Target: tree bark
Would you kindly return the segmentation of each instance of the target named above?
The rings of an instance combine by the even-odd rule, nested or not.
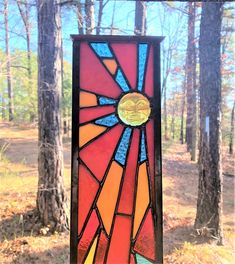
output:
[[[99,3],[98,19],[97,23],[96,34],[98,35],[100,34],[101,26],[103,11],[103,0],[100,0]]]
[[[89,35],[94,33],[95,25],[95,15],[94,4],[94,0],[86,0],[85,3],[85,8],[86,20],[85,18],[86,22],[86,34]]]
[[[192,109],[193,113],[192,118],[193,116],[192,123],[192,129],[191,127],[192,134],[192,138],[191,153],[190,151],[192,161],[196,161],[197,159],[197,153],[198,145],[197,143],[198,139],[197,134],[198,120],[197,101],[197,78],[196,67],[197,63],[196,56],[195,35],[195,28],[196,8],[196,4],[197,3],[193,2],[193,34],[192,53],[193,60],[192,63],[192,77],[193,81],[192,100]]]
[[[195,46],[194,42],[195,20],[195,12],[194,3],[192,2],[188,2],[188,42],[187,47],[186,68],[186,73],[187,101],[187,108],[186,129],[186,135],[187,149],[190,153],[192,151],[193,131],[192,131],[194,115],[194,99],[195,101],[194,94],[194,58]]]
[[[82,12],[82,9],[80,0],[79,0],[76,7],[77,9],[77,15],[78,27],[78,31],[79,35],[83,35],[84,33],[84,24]]]
[[[5,110],[6,106],[5,105],[4,90],[3,91],[1,96],[2,100],[2,110],[1,108],[2,116],[2,120],[5,120],[6,116]]]
[[[167,109],[167,105],[166,90],[166,78],[168,77],[165,77],[163,81],[163,90],[164,88],[163,93],[163,110],[164,116],[163,114],[164,122],[164,136],[165,140],[169,140],[168,133],[168,122],[167,118],[168,120]]]
[[[183,86],[183,93],[182,97],[181,110],[181,119],[180,134],[180,140],[181,144],[184,144],[184,123],[185,107],[185,103],[186,87],[186,77],[185,75]]]
[[[222,14],[221,9],[222,3],[202,2],[202,8],[199,47],[200,73],[200,139],[199,162],[199,180],[198,191],[197,210],[195,222],[195,228],[201,230],[205,229],[209,230],[211,236],[218,238],[218,244],[222,244],[223,240],[222,223],[222,175],[221,152],[221,60],[220,56],[221,40],[221,26]]]
[[[175,102],[175,93],[173,96],[173,106],[172,113],[171,126],[171,130],[172,138],[174,141],[175,137],[175,114],[177,107],[177,102]]]
[[[234,128],[234,116],[235,112],[234,114],[235,110],[235,100],[233,106],[233,107],[231,115],[231,128],[230,135],[229,150],[229,154],[231,154],[232,156],[233,152],[233,148],[234,136],[234,131],[235,133]]]
[[[58,0],[37,0],[38,22],[38,89],[39,143],[38,165],[39,175],[37,199],[37,206],[40,217],[44,225],[50,225],[52,229],[61,231],[68,228],[68,219],[66,213],[66,195],[63,180],[63,155],[61,129],[61,116],[60,112],[61,96],[61,27],[60,6]]]
[[[5,41],[6,57],[7,61],[6,65],[7,79],[8,97],[8,105],[9,117],[9,121],[12,121],[14,118],[14,110],[13,95],[13,91],[11,75],[11,58],[9,42],[9,34],[8,15],[8,0],[4,0],[4,17],[5,35]]]
[[[145,2],[141,1],[136,1],[135,12],[135,21],[134,34],[137,35],[146,35],[146,15],[147,7]]]

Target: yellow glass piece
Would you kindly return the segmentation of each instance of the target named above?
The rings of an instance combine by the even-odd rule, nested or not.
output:
[[[137,232],[149,203],[149,192],[148,179],[147,168],[146,163],[142,163],[139,168],[138,179],[137,191],[136,202],[134,219],[133,236],[134,239],[135,237]]]
[[[86,92],[80,92],[80,107],[85,107],[96,106],[97,104],[97,99],[96,95]]]
[[[88,124],[81,126],[79,129],[79,147],[81,147],[92,139],[99,135],[107,129],[106,127],[101,126],[93,124]]]
[[[125,124],[133,126],[138,126],[146,122],[148,119],[151,112],[150,103],[148,99],[142,94],[135,92],[131,93],[128,93],[123,96],[120,100],[118,104],[118,114],[120,118]]]
[[[117,67],[117,62],[116,64],[115,60],[111,59],[104,59],[103,62],[109,70],[111,72],[109,73],[115,74]]]
[[[110,231],[113,219],[114,213],[115,208],[118,196],[119,189],[123,171],[123,169],[119,164],[114,161],[113,161],[104,184],[97,202],[97,206],[99,210],[105,229],[108,235]]]
[[[94,259],[95,252],[98,239],[98,236],[97,236],[94,241],[91,248],[85,261],[84,264],[92,264]]]

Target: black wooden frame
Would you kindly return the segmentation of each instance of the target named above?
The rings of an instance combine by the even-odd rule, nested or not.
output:
[[[79,155],[78,150],[79,128],[79,97],[80,85],[79,87],[80,79],[80,63],[79,59],[80,53],[80,43],[94,41],[124,43],[132,42],[141,43],[141,42],[150,44],[153,46],[154,88],[154,95],[153,100],[154,104],[153,108],[154,116],[154,136],[155,134],[154,143],[155,159],[154,163],[156,196],[153,199],[153,206],[155,210],[154,219],[154,224],[156,240],[156,252],[157,262],[155,263],[162,264],[163,262],[163,218],[162,195],[162,161],[161,138],[161,88],[160,65],[160,42],[164,39],[163,37],[147,36],[107,36],[101,35],[97,36],[93,35],[72,35],[73,45],[73,66],[72,89],[72,135],[71,158],[71,213],[70,236],[70,263],[73,264],[77,263],[78,228],[78,169]]]

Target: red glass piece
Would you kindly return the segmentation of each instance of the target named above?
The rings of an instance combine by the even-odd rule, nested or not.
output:
[[[147,141],[148,157],[149,163],[150,179],[150,183],[151,187],[150,191],[151,193],[151,197],[153,198],[155,194],[154,187],[154,173],[155,175],[154,168],[154,124],[153,120],[150,120],[146,125],[146,135]]]
[[[98,264],[103,264],[104,262],[105,255],[108,243],[108,240],[105,234],[103,233],[105,232],[101,232],[99,239],[98,244],[95,260],[95,263]]]
[[[97,182],[89,172],[83,165],[80,165],[79,170],[79,175],[78,184],[79,188],[78,197],[78,233],[79,235],[81,231],[88,214],[89,211],[94,200],[99,187],[99,185]]]
[[[143,224],[140,228],[139,234],[137,235],[137,239],[134,246],[134,250],[143,256],[144,256],[154,261],[155,259],[155,237],[154,232],[153,219],[151,209],[149,209]]]
[[[154,77],[153,68],[153,47],[151,46],[150,48],[148,60],[147,65],[146,77],[145,82],[145,86],[144,90],[146,94],[150,97],[153,97],[154,93],[153,84],[153,75]]]
[[[92,244],[92,240],[93,240],[97,231],[99,225],[99,221],[95,210],[93,210],[84,232],[79,242],[78,243],[78,264],[83,263],[84,263],[84,258],[85,256],[88,252],[89,248]]]
[[[121,135],[123,130],[123,126],[121,125],[117,125],[106,133],[102,135],[91,143],[82,149],[79,153],[80,157],[96,177],[100,182],[103,178],[108,165],[113,154],[116,146]]]
[[[134,199],[134,194],[136,183],[135,181],[136,177],[136,169],[138,161],[139,144],[140,136],[140,130],[138,129],[134,129],[134,131],[131,144],[129,153],[127,161],[126,169],[124,177],[124,180],[121,192],[121,196],[118,209],[118,212],[122,213],[129,214],[131,215],[133,211]]]
[[[137,49],[136,44],[111,44],[112,47],[119,63],[122,69],[132,88],[134,89],[136,88],[137,70]]]
[[[133,254],[131,254],[130,259],[130,264],[136,264],[135,258]]]
[[[94,107],[82,109],[81,108],[79,117],[80,121],[80,125],[81,124],[85,122],[90,121],[95,119],[109,114],[114,112],[115,110],[114,106],[96,106],[98,107]]]
[[[109,250],[107,258],[107,264],[120,263],[128,263],[129,261],[130,247],[131,225],[131,217],[121,216],[117,215],[115,220],[113,232],[111,238]]]
[[[112,78],[108,72],[102,64],[102,62],[97,58],[95,54],[88,45],[87,43],[81,43],[80,46],[80,87],[85,90],[93,92],[113,98],[117,98],[120,95],[121,91],[119,87]]]

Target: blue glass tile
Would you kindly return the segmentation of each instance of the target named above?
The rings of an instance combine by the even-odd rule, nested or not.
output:
[[[111,114],[113,115],[109,115],[105,117],[99,119],[95,121],[95,124],[104,126],[109,127],[111,127],[118,123],[119,121],[115,115],[116,114]]]
[[[91,43],[91,45],[94,50],[99,57],[106,57],[111,58],[113,57],[112,52],[111,52],[107,43]]]
[[[116,80],[117,82],[124,92],[125,92],[129,91],[129,87],[127,83],[126,82],[125,78],[124,78],[122,73],[120,69],[118,69],[116,77]]]
[[[127,153],[128,147],[130,143],[130,138],[132,130],[131,128],[126,128],[122,136],[122,138],[120,142],[117,150],[115,156],[115,160],[119,162],[120,164],[125,165],[127,156]]]
[[[138,90],[141,91],[142,91],[143,87],[143,83],[145,70],[146,64],[147,55],[147,51],[148,45],[146,44],[139,44],[138,57]]]
[[[146,154],[146,150],[145,139],[145,135],[144,131],[142,131],[141,138],[141,146],[139,160],[141,162],[145,161],[147,159]]]
[[[116,100],[105,97],[100,97],[99,100],[99,104],[102,105],[112,105],[116,103]]]
[[[147,264],[152,263],[146,259],[138,254],[136,254],[136,256],[137,264]]]

